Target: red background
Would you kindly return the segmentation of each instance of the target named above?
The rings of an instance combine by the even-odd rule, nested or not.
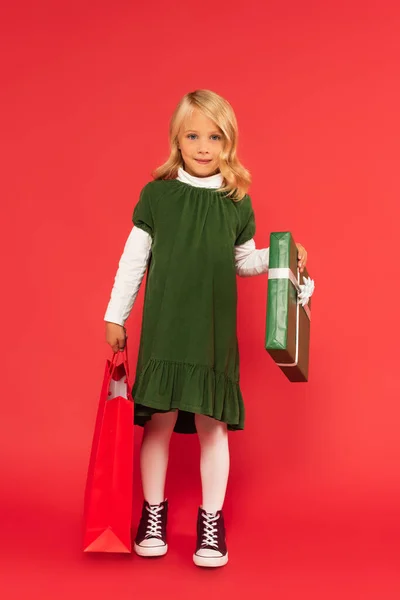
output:
[[[244,592],[256,598],[399,598],[400,588],[398,552],[399,531],[399,423],[397,250],[398,209],[400,9],[397,1],[365,2],[304,0],[182,3],[73,1],[9,3],[0,20],[4,72],[1,78],[3,195],[2,274],[2,326],[3,378],[0,427],[1,588],[4,599],[69,598],[223,598]],[[171,506],[169,555],[161,561],[147,562],[135,556],[90,556],[81,554],[81,515],[83,494],[92,433],[107,350],[102,320],[139,191],[168,153],[167,130],[171,113],[182,94],[204,86],[227,97],[236,111],[240,129],[239,155],[254,177],[251,193],[256,213],[258,247],[268,245],[270,231],[290,230],[309,252],[308,270],[317,283],[313,307],[310,383],[290,385],[264,350],[266,276],[239,281],[239,332],[242,384],[247,410],[246,432],[231,434],[232,467],[226,506],[230,562],[226,568],[209,573],[192,565],[196,512],[200,497],[197,438],[173,436],[168,491]],[[143,297],[143,288],[128,322],[133,367],[136,355]],[[142,500],[136,467],[135,524]],[[142,433],[136,428],[136,450]]]

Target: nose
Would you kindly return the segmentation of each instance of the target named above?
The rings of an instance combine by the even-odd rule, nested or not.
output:
[[[200,154],[204,155],[209,154],[209,143],[208,139],[201,138],[199,139],[198,150],[199,154]]]

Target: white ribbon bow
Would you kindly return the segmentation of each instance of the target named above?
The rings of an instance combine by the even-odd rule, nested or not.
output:
[[[301,291],[298,294],[298,303],[304,307],[308,302],[314,291],[315,285],[314,281],[310,278],[305,277],[303,278],[304,284],[299,285]]]

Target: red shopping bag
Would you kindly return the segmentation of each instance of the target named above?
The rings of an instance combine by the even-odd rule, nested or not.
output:
[[[131,520],[132,498],[133,458],[133,404],[128,380],[129,372],[126,347],[123,352],[115,353],[111,361],[107,360],[95,426],[85,492],[83,551],[88,552],[131,552]],[[117,366],[118,358],[122,354],[123,362]]]

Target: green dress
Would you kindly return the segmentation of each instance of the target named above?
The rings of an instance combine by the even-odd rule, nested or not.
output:
[[[255,223],[251,200],[248,195],[237,202],[214,189],[196,187],[176,179],[151,181],[143,188],[133,214],[133,224],[152,236],[152,248],[147,277],[140,344],[135,380],[132,391],[135,404],[135,423],[143,426],[154,412],[179,410],[175,431],[185,433],[195,433],[194,413],[199,413],[227,423],[229,430],[244,429],[244,407],[239,382],[239,357],[237,337],[237,289],[234,253],[234,246],[242,244],[254,237]]]

